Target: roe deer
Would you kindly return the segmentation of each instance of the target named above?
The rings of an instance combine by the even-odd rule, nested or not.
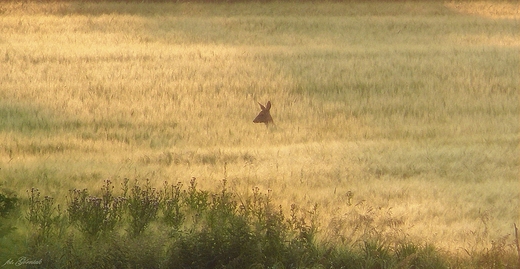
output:
[[[273,120],[270,114],[271,103],[272,102],[268,101],[265,106],[260,103],[258,103],[260,106],[262,111],[261,111],[253,121],[255,123],[265,123],[267,128],[270,121],[271,122],[274,124]]]

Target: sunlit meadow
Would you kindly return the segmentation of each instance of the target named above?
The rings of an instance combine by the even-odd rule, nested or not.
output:
[[[352,234],[352,219],[365,217],[377,222],[393,222],[402,236],[463,255],[476,248],[489,248],[491,243],[504,237],[512,243],[513,223],[519,224],[519,52],[520,46],[518,2],[417,2],[281,3],[179,3],[175,4],[61,3],[2,3],[0,9],[0,188],[26,199],[29,188],[38,187],[44,194],[63,199],[71,188],[99,190],[105,178],[120,184],[124,178],[150,179],[153,184],[184,182],[196,177],[201,188],[215,190],[225,177],[231,189],[246,196],[255,187],[271,192],[275,201],[287,209],[293,203],[310,208],[317,202],[322,237],[337,240]],[[274,124],[267,127],[251,122],[260,110],[257,102],[271,101]]]

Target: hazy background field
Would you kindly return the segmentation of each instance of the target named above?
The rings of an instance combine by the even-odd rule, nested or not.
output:
[[[0,188],[25,198],[27,188],[38,187],[45,195],[64,198],[70,188],[100,189],[103,179],[149,178],[159,186],[165,181],[186,183],[195,176],[201,188],[216,189],[224,177],[232,189],[247,196],[256,185],[265,193],[270,188],[275,201],[287,209],[292,202],[308,208],[317,203],[324,237],[338,238],[351,234],[357,220],[370,218],[375,226],[389,222],[410,239],[432,243],[452,251],[489,246],[491,241],[511,235],[513,223],[519,223],[519,53],[520,46],[518,2],[396,2],[345,3],[129,4],[56,3],[52,4],[0,3]],[[260,109],[257,102],[271,101],[275,127],[251,123]]]

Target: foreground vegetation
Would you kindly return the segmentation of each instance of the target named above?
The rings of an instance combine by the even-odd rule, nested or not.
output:
[[[242,242],[250,263],[267,266],[331,266],[335,256],[369,267],[370,253],[378,253],[388,267],[407,266],[399,249],[408,246],[420,254],[442,257],[438,267],[514,267],[515,245],[512,225],[520,222],[519,144],[520,140],[518,2],[442,2],[438,1],[299,3],[106,3],[68,2],[34,3],[0,2],[0,187],[7,208],[11,208],[16,195],[18,212],[4,219],[0,228],[0,262],[23,256],[40,257],[46,262],[66,262],[85,264],[114,256],[119,249],[128,260],[141,258],[139,244],[150,244],[151,255],[158,255],[157,266],[167,266],[175,251],[174,246],[190,236],[200,238],[201,246],[188,246],[195,252],[218,239],[228,242],[232,235],[211,226],[212,206],[199,215],[189,206],[189,188],[183,189],[179,211],[188,216],[175,224],[164,222],[166,200],[158,199],[157,217],[142,228],[132,222],[131,200],[132,181],[126,194],[121,190],[116,219],[97,229],[88,205],[109,201],[99,192],[108,178],[118,190],[127,178],[150,179],[145,185],[160,192],[185,179],[197,176],[197,193],[207,193],[204,204],[211,205],[222,192],[222,178],[226,179],[225,189],[236,205],[223,222],[247,234]],[[284,236],[272,237],[261,234],[268,219],[250,219],[240,208],[256,192],[268,195],[274,217],[280,210],[286,214],[276,222]],[[298,241],[299,230],[288,225],[294,203],[301,213],[318,209],[317,222],[307,212],[304,227],[317,227],[307,245]],[[251,123],[259,111],[258,103],[271,100],[274,126],[267,127]],[[251,238],[263,242],[274,239],[287,256],[283,258],[262,248],[250,250]],[[45,209],[55,213],[37,215]],[[43,259],[50,254],[61,259]],[[294,261],[297,252],[306,253]],[[214,231],[223,232],[216,240]]]
[[[516,268],[515,256],[507,254],[505,242],[497,242],[487,251],[469,253],[472,257],[460,260],[444,255],[430,245],[418,245],[399,236],[399,224],[390,222],[383,226],[375,226],[373,220],[351,215],[350,224],[356,227],[361,235],[360,240],[352,240],[330,242],[318,240],[319,226],[318,204],[310,210],[303,210],[293,203],[287,215],[280,207],[274,205],[270,193],[261,193],[257,187],[244,197],[228,191],[226,179],[222,180],[220,192],[214,193],[198,189],[196,179],[192,178],[187,188],[180,182],[172,186],[166,181],[161,189],[152,188],[149,180],[130,183],[126,178],[118,191],[110,180],[105,180],[99,195],[93,195],[87,190],[70,190],[65,208],[57,205],[52,197],[42,195],[36,188],[28,191],[28,210],[23,215],[32,227],[26,249],[20,253],[10,250],[9,255],[18,255],[39,268],[456,268],[460,267],[483,268]],[[9,202],[1,208],[3,228],[10,228],[5,225],[7,217],[16,210],[16,199],[8,198]],[[395,237],[387,237],[388,229],[393,231]],[[0,235],[4,237],[11,233],[12,229]]]

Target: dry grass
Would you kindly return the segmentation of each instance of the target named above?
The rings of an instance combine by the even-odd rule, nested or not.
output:
[[[519,135],[518,70],[519,66],[518,5],[513,2],[446,3],[427,2],[374,3],[278,4],[112,4],[106,3],[0,4],[0,74],[1,186],[25,196],[25,190],[37,185],[44,193],[62,198],[70,188],[100,189],[103,178],[150,178],[159,186],[164,180],[188,182],[192,176],[198,177],[201,188],[218,189],[219,180],[226,177],[233,189],[246,194],[256,185],[263,190],[272,189],[276,201],[287,208],[292,202],[309,207],[318,202],[322,225],[332,230],[356,212],[369,212],[383,221],[395,221],[412,239],[428,241],[455,252],[470,246],[488,247],[491,240],[511,233],[513,222],[519,222]],[[260,102],[272,101],[275,128],[252,124]]]

